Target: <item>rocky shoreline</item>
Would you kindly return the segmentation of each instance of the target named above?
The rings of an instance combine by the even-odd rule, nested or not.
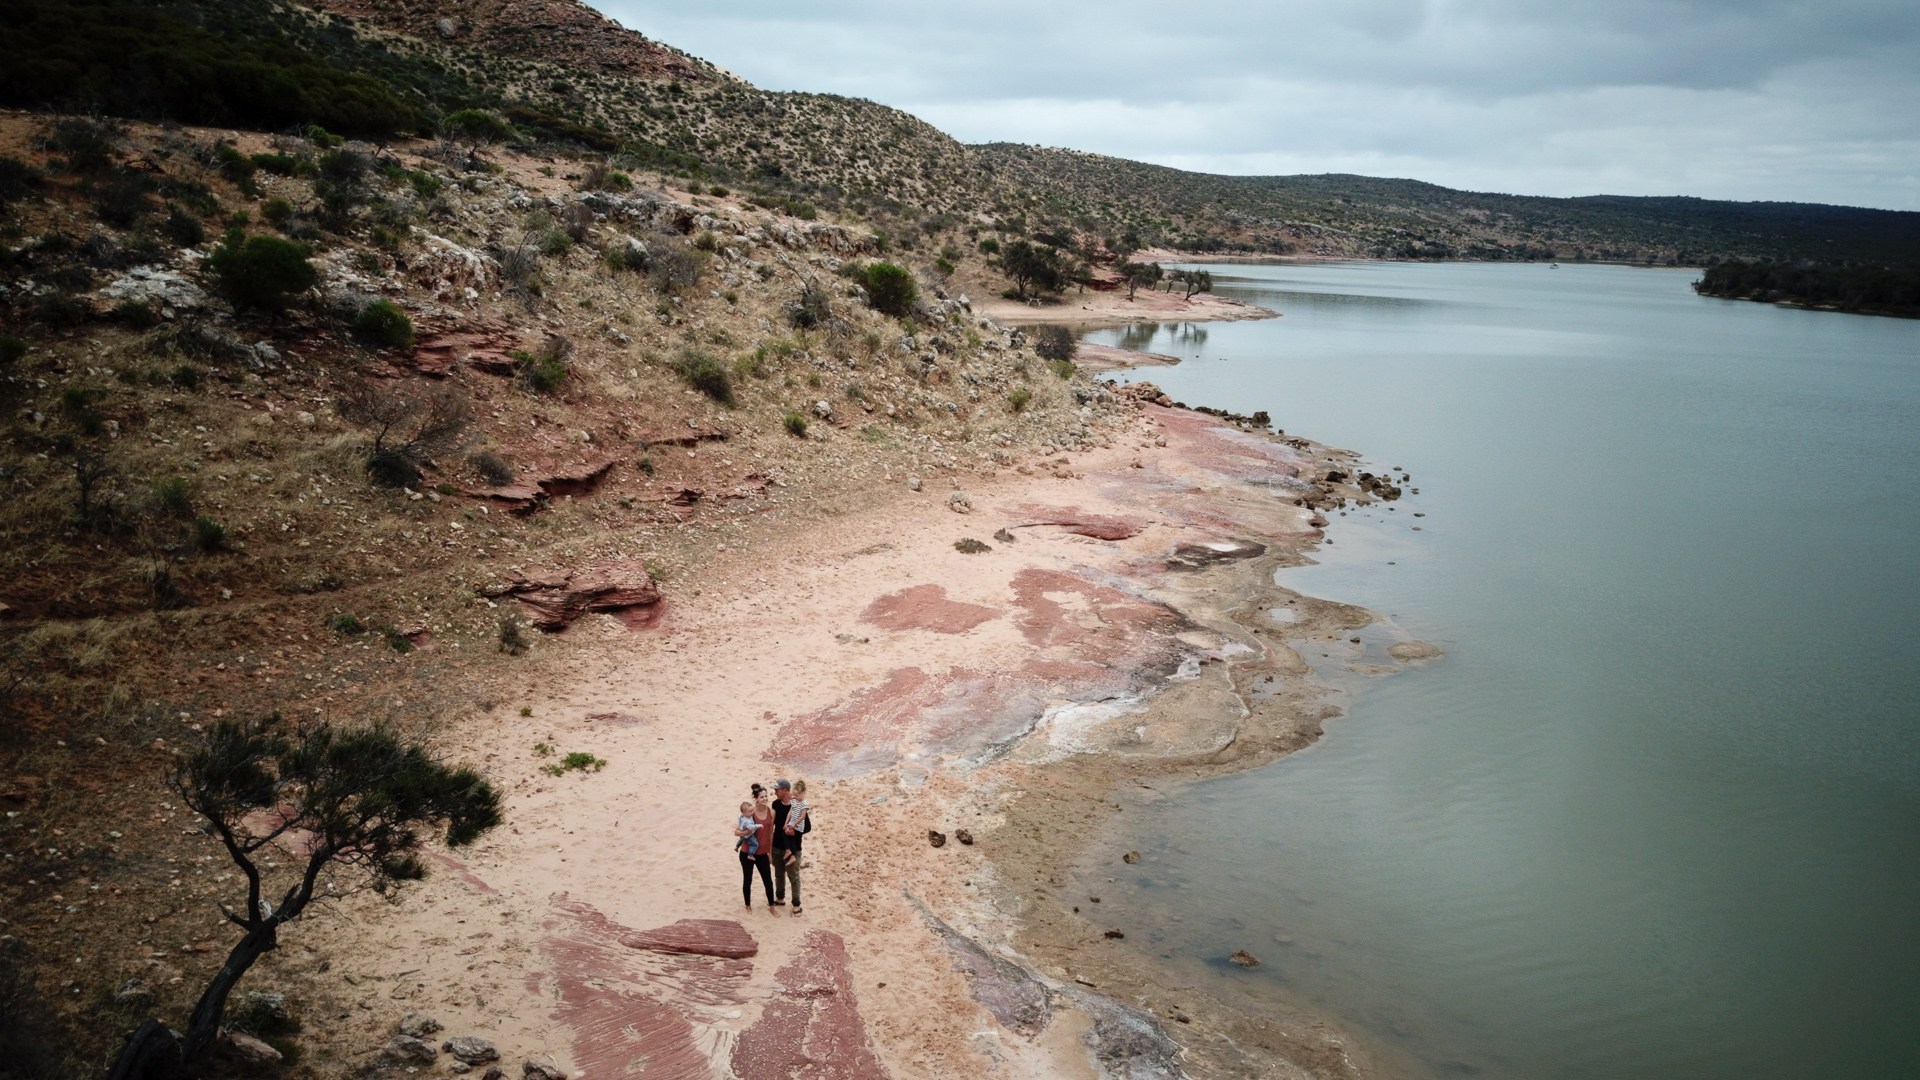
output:
[[[897,477],[864,506],[717,550],[698,592],[649,605],[644,621],[586,611],[567,632],[584,643],[525,690],[525,715],[483,714],[461,725],[452,747],[506,766],[536,741],[609,761],[603,773],[513,784],[509,833],[351,925],[350,946],[332,960],[356,987],[379,986],[405,1010],[435,1009],[456,1030],[484,1033],[504,1050],[580,1076],[674,1061],[667,1075],[783,1076],[806,1059],[845,1076],[1367,1076],[1367,1055],[1308,1014],[1249,1015],[1193,989],[1167,990],[1151,961],[1062,895],[1073,860],[1126,801],[1190,780],[1252,767],[1312,742],[1333,710],[1290,641],[1345,636],[1375,615],[1272,586],[1273,569],[1305,560],[1327,521],[1321,510],[1388,494],[1360,487],[1354,455],[1171,405],[1150,385],[1109,390],[1131,404],[1096,444],[965,481]],[[807,777],[823,827],[808,841],[805,917],[731,899],[733,871],[708,836],[753,779]],[[360,1015],[363,1046],[390,1037],[395,1016]]]

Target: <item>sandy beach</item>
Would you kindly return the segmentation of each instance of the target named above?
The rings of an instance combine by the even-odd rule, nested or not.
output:
[[[1123,287],[1064,293],[1057,302],[1027,303],[1000,297],[974,301],[974,308],[981,314],[1007,325],[1029,325],[1041,323],[1060,323],[1083,329],[1117,326],[1138,322],[1226,321],[1274,318],[1281,313],[1238,300],[1201,292],[1187,299],[1181,292],[1139,289],[1130,301]]]
[[[580,647],[447,735],[448,755],[481,763],[506,788],[508,825],[394,900],[356,899],[337,908],[345,946],[329,950],[334,974],[365,995],[341,1014],[339,1040],[375,1053],[400,1012],[425,1012],[453,1031],[484,1031],[508,1053],[547,1059],[571,1076],[1096,1076],[1125,1064],[1127,1075],[1365,1075],[1366,1062],[1310,1016],[1239,1017],[1199,994],[1158,988],[1150,966],[1057,893],[1068,867],[1111,814],[1116,795],[1251,766],[1312,741],[1329,711],[1288,640],[1341,641],[1372,614],[1271,587],[1272,568],[1304,558],[1326,522],[1315,507],[1360,492],[1324,482],[1330,468],[1351,472],[1352,455],[1145,401],[1093,453],[1047,456],[989,475],[893,484],[867,507],[715,550],[698,589],[671,598],[651,628],[594,615],[567,631]],[[803,911],[742,904],[730,828],[750,782],[806,778],[818,827],[806,841]],[[548,776],[552,756],[582,751],[606,766]],[[1283,624],[1265,613],[1289,605],[1299,613]]]

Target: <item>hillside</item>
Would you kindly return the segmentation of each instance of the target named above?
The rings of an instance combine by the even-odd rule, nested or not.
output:
[[[1208,252],[1431,259],[1584,259],[1702,265],[1729,258],[1905,266],[1920,249],[1920,214],[1817,205],[1606,196],[1567,199],[1461,192],[1419,182],[1341,175],[1250,177],[1204,175],[1075,151],[997,144],[966,147],[911,115],[872,102],[829,95],[760,91],[712,65],[616,25],[575,0],[450,5],[422,0],[399,4],[325,0],[314,8],[256,0],[202,0],[190,7],[128,0],[52,6],[41,0],[0,0],[11,24],[31,28],[37,11],[41,35],[65,36],[65,51],[100,53],[115,33],[85,27],[86,11],[113,25],[130,9],[160,23],[194,11],[195,32],[246,57],[272,48],[341,79],[374,79],[400,108],[348,111],[351,120],[409,131],[433,131],[461,109],[490,109],[512,123],[499,137],[520,145],[583,148],[692,181],[743,188],[799,208],[847,213],[907,245],[924,233],[965,227],[969,244],[986,235],[1080,239],[1083,253],[1130,246]],[[102,102],[139,115],[206,123],[245,122],[259,95],[237,100],[219,85],[185,94],[176,71],[154,85],[81,78],[45,59],[63,48],[15,34],[13,73],[0,76],[0,101],[27,107]],[[344,101],[369,100],[366,88],[309,94],[316,117]],[[261,127],[286,121],[262,114]]]
[[[402,140],[368,143],[0,112],[3,447],[5,586],[0,588],[0,808],[0,903],[8,930],[0,956],[0,1038],[13,1060],[50,1060],[41,1075],[98,1074],[122,1021],[154,1007],[177,1015],[219,960],[201,949],[214,879],[190,878],[181,903],[153,904],[176,866],[205,861],[160,783],[175,751],[215,718],[285,709],[427,726],[508,700],[523,664],[560,649],[498,595],[528,578],[612,570],[636,593],[698,594],[715,553],[852,509],[913,478],[934,491],[1101,441],[1124,408],[1107,393],[1034,355],[1021,336],[975,318],[960,295],[925,289],[898,318],[875,311],[850,273],[877,260],[873,233],[606,168],[605,160]],[[314,276],[273,289],[282,261],[228,262],[253,249],[303,251]],[[166,942],[162,961],[130,967],[112,959],[136,941]],[[96,824],[103,797],[161,809],[115,814],[113,838]],[[130,977],[147,989],[116,998]]]

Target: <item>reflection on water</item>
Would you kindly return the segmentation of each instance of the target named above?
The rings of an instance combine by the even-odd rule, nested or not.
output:
[[[1920,324],[1696,298],[1689,273],[1589,267],[1372,264],[1246,267],[1216,290],[1284,312],[1280,320],[1217,324],[1196,344],[1171,327],[1092,333],[1092,340],[1190,357],[1147,376],[1184,401],[1270,410],[1282,426],[1411,470],[1419,497],[1335,519],[1317,564],[1281,572],[1285,586],[1389,612],[1413,636],[1446,646],[1443,661],[1384,679],[1353,675],[1307,650],[1351,708],[1318,746],[1269,768],[1209,783],[1124,819],[1125,830],[1094,846],[1076,884],[1103,896],[1102,916],[1189,980],[1252,1002],[1279,995],[1330,1013],[1413,1075],[1509,1078],[1884,1077],[1920,1075],[1920,631],[1920,594],[1908,587],[1920,543],[1920,500],[1892,496],[1889,480],[1920,474]],[[1240,947],[1264,960],[1250,972],[1223,962]],[[1146,856],[1135,867],[1117,863],[1108,844]]]
[[[1130,324],[1117,330],[1118,338],[1113,344],[1127,350],[1168,352],[1183,349],[1189,353],[1205,344],[1209,338],[1206,324],[1190,322],[1166,323],[1148,322]]]

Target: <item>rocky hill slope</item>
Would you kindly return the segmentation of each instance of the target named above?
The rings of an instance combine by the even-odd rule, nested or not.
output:
[[[0,848],[0,1045],[10,1060],[45,1063],[34,1075],[99,1074],[122,1028],[145,1014],[180,1015],[219,962],[208,923],[217,874],[161,781],[181,748],[214,718],[274,711],[422,726],[505,699],[527,655],[568,647],[546,633],[593,609],[645,622],[657,604],[700,589],[709,556],[914,484],[939,499],[978,471],[1047,469],[1056,453],[1101,442],[1127,406],[1087,378],[1037,356],[1021,334],[978,319],[963,294],[932,282],[884,315],[857,278],[882,258],[871,228],[786,212],[609,165],[604,155],[481,149],[424,139],[368,143],[19,113],[0,113],[0,392],[3,396],[0,615]]]
[[[309,111],[391,130],[438,131],[463,110],[488,109],[507,123],[486,136],[525,146],[583,147],[692,181],[741,188],[794,205],[852,214],[891,238],[954,224],[1019,236],[1205,252],[1436,259],[1592,259],[1702,265],[1728,258],[1900,265],[1920,251],[1920,214],[1797,204],[1603,196],[1567,199],[1461,192],[1413,181],[1347,176],[1234,177],[1199,174],[1073,151],[997,144],[966,147],[911,115],[872,102],[828,95],[763,91],[610,21],[576,0],[455,4],[432,0],[394,4],[324,0],[311,7],[260,0],[200,0],[190,5],[98,0],[78,8],[102,13],[100,30],[48,0],[0,0],[26,32],[2,46],[1,102],[30,106],[67,103],[200,122],[246,122],[255,99],[229,100],[229,79],[183,94],[178,72],[204,69],[207,54],[222,47],[249,58],[274,49],[312,63],[307,85],[331,71],[374,81],[398,109],[345,108],[375,95],[364,86],[309,93]],[[106,49],[129,10],[155,26],[190,15],[195,61],[143,88],[140,56],[152,57],[155,31],[147,28],[123,60],[135,79],[75,78]],[[67,66],[46,63],[61,38],[79,58]],[[30,13],[61,12],[35,23]]]

